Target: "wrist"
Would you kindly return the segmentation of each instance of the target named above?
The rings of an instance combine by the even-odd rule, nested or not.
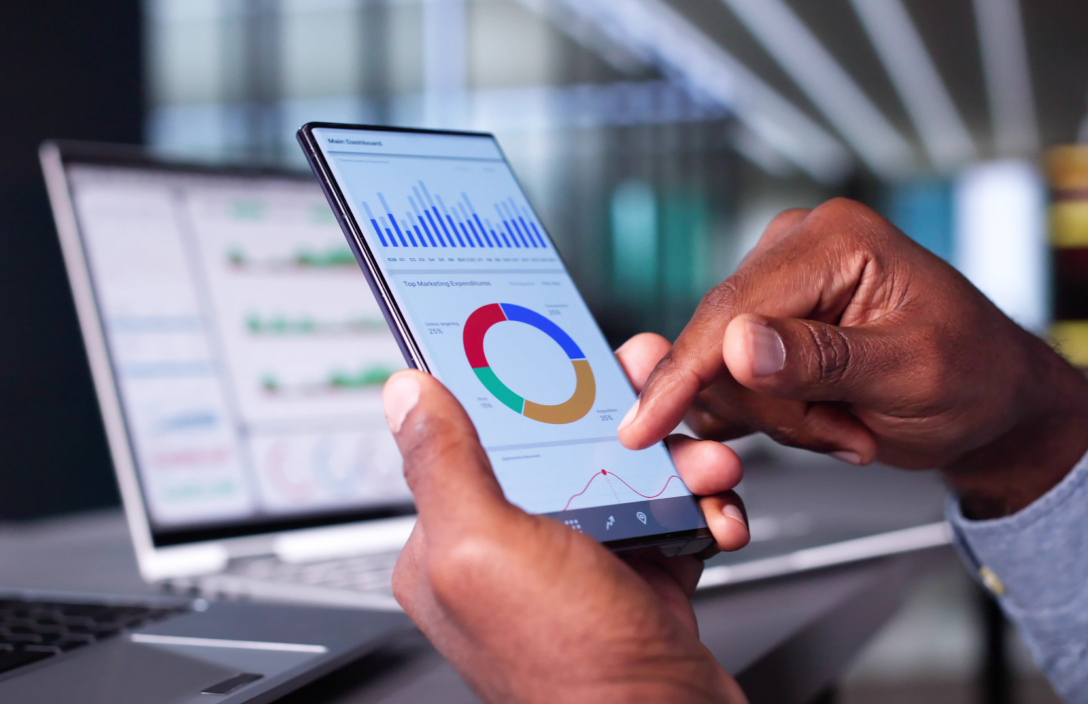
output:
[[[640,669],[640,673],[627,675],[614,685],[606,688],[606,692],[597,691],[587,698],[577,697],[577,701],[640,703],[674,702],[682,704],[746,704],[746,699],[738,684],[708,653],[706,661],[699,663],[688,662],[678,667],[672,667],[655,675],[656,666],[652,665]]]
[[[1041,355],[1035,356],[1033,372],[1026,381],[1028,387],[1018,421],[1010,430],[994,441],[963,456],[942,470],[959,499],[965,517],[977,520],[998,518],[1018,512],[1045,494],[1062,480],[1088,450],[1088,377],[1067,363],[1047,347]]]

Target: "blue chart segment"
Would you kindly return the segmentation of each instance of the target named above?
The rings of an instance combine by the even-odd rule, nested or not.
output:
[[[405,198],[410,208],[399,217],[394,213],[383,193],[377,192],[378,201],[373,209],[370,202],[362,201],[362,207],[382,247],[399,248],[480,248],[547,249],[548,244],[530,210],[519,206],[511,197],[491,204],[494,213],[477,211],[467,194],[463,192],[453,201],[429,190],[423,181],[419,181]]]

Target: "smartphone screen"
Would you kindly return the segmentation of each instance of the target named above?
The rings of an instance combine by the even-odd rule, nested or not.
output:
[[[312,135],[309,152],[316,146],[327,170],[315,169],[338,193],[345,227],[374,277],[383,281],[396,334],[412,337],[405,346],[410,362],[434,375],[459,399],[472,419],[507,499],[530,513],[547,514],[614,547],[684,540],[705,535],[705,522],[694,498],[681,480],[663,444],[640,451],[627,450],[618,442],[617,426],[637,397],[495,141],[490,135],[311,126],[302,129]]]

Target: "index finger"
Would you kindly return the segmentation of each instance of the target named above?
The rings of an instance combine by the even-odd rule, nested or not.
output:
[[[786,211],[768,229],[766,248],[758,248],[735,274],[704,296],[694,315],[669,352],[658,364],[650,375],[638,399],[619,427],[619,439],[628,449],[643,449],[664,438],[681,422],[698,394],[716,380],[728,374],[722,349],[726,329],[734,317],[743,313],[756,313],[772,317],[808,317],[815,311],[826,309],[833,311],[844,306],[865,262],[847,257],[831,257],[825,250],[835,246],[825,235],[827,223],[839,228],[851,219],[858,206],[848,201],[829,201],[813,211]],[[838,261],[839,268],[827,266],[828,261]]]

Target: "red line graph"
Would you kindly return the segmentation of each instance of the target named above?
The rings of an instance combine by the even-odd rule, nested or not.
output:
[[[664,493],[673,479],[680,480],[680,477],[676,475],[669,476],[661,490],[655,494],[649,495],[643,494],[634,488],[621,477],[614,473],[610,473],[603,469],[598,472],[594,473],[583,489],[570,497],[563,510],[568,510],[571,503],[577,498],[585,494],[595,480],[599,477],[612,477],[623,483],[626,487],[639,496],[645,499],[652,499],[657,497]]]

